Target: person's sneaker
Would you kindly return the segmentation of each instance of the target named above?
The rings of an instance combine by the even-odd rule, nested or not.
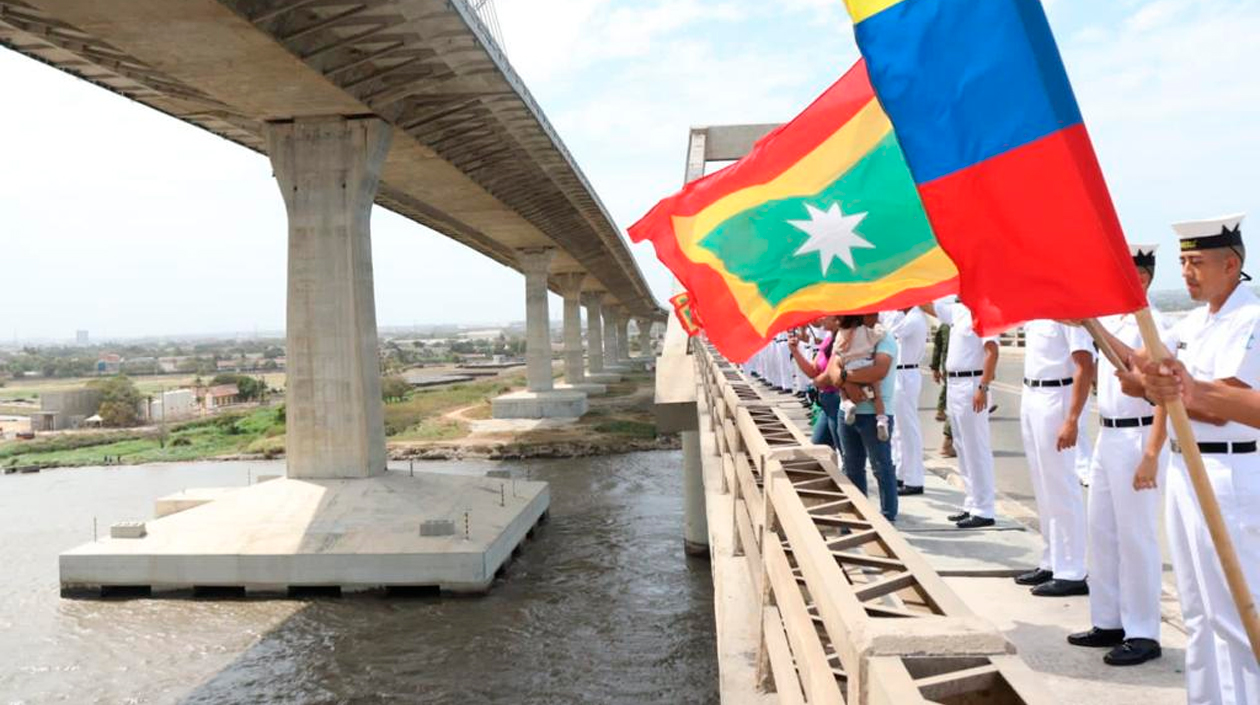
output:
[[[1122,644],[1118,645],[1105,655],[1103,659],[1106,664],[1114,666],[1134,666],[1158,658],[1163,654],[1160,645],[1156,640],[1142,638],[1125,639]]]
[[[955,523],[956,527],[960,529],[966,529],[990,527],[995,525],[995,519],[991,518],[976,516],[974,515]]]
[[[1086,580],[1065,580],[1056,578],[1043,583],[1032,588],[1031,593],[1036,596],[1045,597],[1063,597],[1089,595],[1088,586]]]
[[[1121,629],[1102,629],[1094,627],[1087,631],[1070,634],[1067,638],[1068,643],[1075,646],[1088,647],[1112,647],[1122,645],[1125,641],[1125,631]]]
[[[1026,572],[1015,577],[1015,582],[1020,585],[1030,586],[1039,585],[1053,579],[1053,575],[1052,571],[1040,568]]]
[[[924,486],[916,486],[904,485],[899,487],[897,492],[899,496],[907,496],[924,494]]]
[[[963,511],[949,516],[947,518],[948,521],[956,523],[972,517],[968,511]]]
[[[844,423],[851,426],[855,424],[856,420],[856,409],[857,405],[851,401],[845,400],[842,404],[844,415]]]
[[[877,428],[877,436],[880,441],[885,442],[889,441],[890,438],[889,423],[888,417],[884,415],[879,415],[876,420]]]

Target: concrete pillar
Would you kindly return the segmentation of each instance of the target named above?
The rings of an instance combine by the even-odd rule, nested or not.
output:
[[[618,330],[616,318],[616,305],[607,301],[604,308],[603,345],[604,360],[608,366],[619,367],[618,342],[617,334]]]
[[[641,319],[635,319],[638,327],[638,333],[640,352],[640,356],[645,357],[654,357],[654,352],[651,341],[651,333],[653,322],[649,319]]]
[[[554,251],[548,248],[517,250],[517,259],[526,278],[526,346],[527,388],[529,392],[544,392],[553,390],[552,357],[548,300],[548,284],[549,270]]]
[[[621,362],[630,362],[630,341],[628,329],[629,321],[629,315],[625,308],[620,308],[616,319],[618,360]]]
[[[362,478],[385,473],[386,458],[370,238],[370,212],[391,138],[391,127],[381,120],[322,117],[266,124],[267,148],[288,214],[286,441],[287,476],[294,479]]]
[[[585,378],[581,329],[581,287],[586,275],[580,272],[559,274],[554,277],[563,297],[564,305],[563,330],[564,340],[565,382],[572,385],[585,383]]]
[[[709,553],[709,542],[707,524],[707,515],[700,442],[697,430],[685,430],[680,432],[682,445],[684,468],[684,550],[689,555],[706,557]]]
[[[589,370],[593,373],[600,373],[604,371],[603,351],[602,292],[585,292],[581,294],[581,299],[587,310],[587,332],[588,362]]]

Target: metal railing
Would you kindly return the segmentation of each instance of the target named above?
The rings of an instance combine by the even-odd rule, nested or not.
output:
[[[794,399],[762,391],[700,338],[692,342],[697,373],[722,466],[722,492],[734,494],[735,555],[744,557],[761,601],[761,640],[757,660],[757,683],[748,685],[775,691],[782,703],[860,703],[864,705],[912,705],[932,702],[1005,705],[1044,702],[1041,685],[999,630],[973,613],[864,495],[840,471],[831,447],[812,445],[797,423],[804,412]]]

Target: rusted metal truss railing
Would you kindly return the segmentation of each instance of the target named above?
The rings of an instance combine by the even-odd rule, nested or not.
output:
[[[694,354],[716,448],[722,463],[722,491],[734,494],[735,554],[744,557],[762,601],[762,637],[758,660],[758,687],[775,690],[783,703],[860,703],[864,705],[905,705],[941,703],[1008,705],[1043,702],[1039,683],[1000,632],[973,613],[864,495],[840,472],[832,448],[812,445],[798,423],[803,412],[794,397],[772,393],[751,380],[699,339]]]

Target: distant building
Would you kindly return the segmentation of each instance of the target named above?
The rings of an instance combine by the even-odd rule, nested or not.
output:
[[[197,411],[197,397],[192,389],[179,389],[164,392],[150,401],[148,418],[152,422],[172,421],[185,419],[194,416]]]
[[[229,384],[227,385],[218,385],[205,389],[201,395],[204,401],[204,406],[207,411],[211,411],[223,407],[241,403],[240,393],[236,384]]]
[[[80,346],[86,346],[90,344],[89,331],[87,330],[76,330],[76,344]]]
[[[47,391],[41,394],[40,403],[40,412],[33,417],[39,430],[44,431],[60,430],[80,427],[85,419],[97,413],[102,397],[100,390],[88,388],[58,391]]]
[[[106,375],[113,374],[117,374],[121,371],[122,359],[120,355],[112,353],[103,353],[99,356],[96,368],[98,374]]]

